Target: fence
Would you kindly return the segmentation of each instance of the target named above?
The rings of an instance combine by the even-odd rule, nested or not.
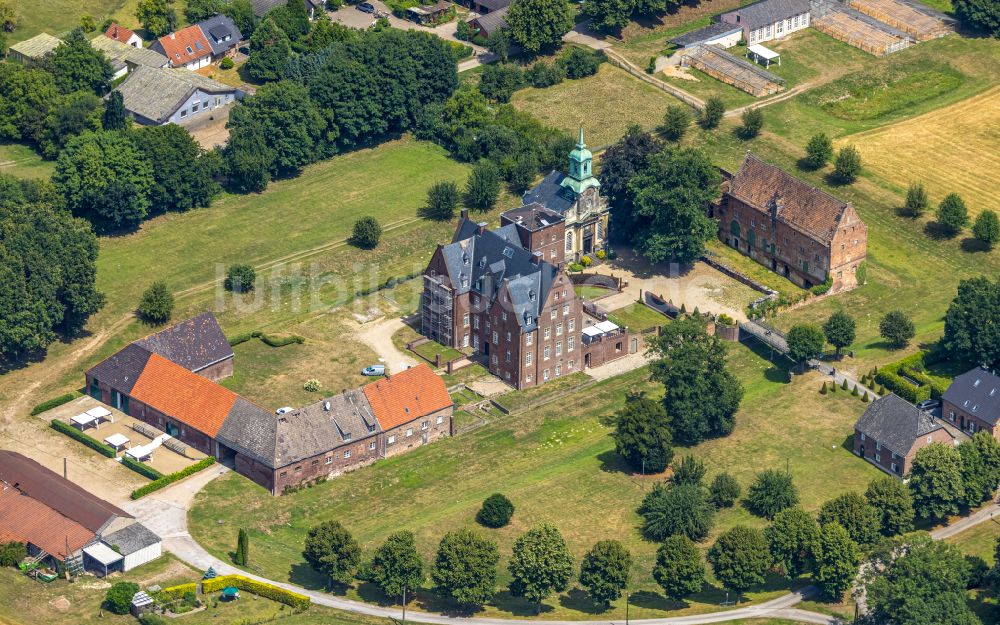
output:
[[[812,26],[818,30],[832,37],[870,54],[879,57],[907,48],[911,44],[907,37],[899,37],[860,18],[864,14],[852,15],[845,9],[832,11],[812,21]]]
[[[782,89],[783,79],[721,49],[711,46],[697,46],[682,57],[681,62],[697,69],[720,81],[733,86],[756,97],[772,94]]]
[[[655,78],[651,76],[611,49],[606,49],[605,53],[610,63],[649,84],[679,99],[699,111],[704,109],[705,103],[700,99],[684,91]]]
[[[952,31],[943,20],[920,11],[904,3],[893,0],[847,0],[846,4],[852,8],[909,35],[918,41],[926,41],[948,35]]]

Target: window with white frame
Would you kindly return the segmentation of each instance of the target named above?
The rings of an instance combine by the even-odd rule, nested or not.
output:
[[[533,356],[533,352],[529,350],[526,354],[525,359],[525,363],[526,365],[530,365],[532,364]]]
[[[427,430],[429,427],[429,421],[426,420],[422,422],[421,427],[422,430]]]
[[[556,356],[561,356],[562,354],[562,341],[557,341],[555,344],[555,352]]]
[[[567,339],[567,352],[571,352],[574,350],[575,342],[575,338],[571,336]]]
[[[440,425],[441,424],[443,424],[444,420],[444,416],[439,415],[436,419],[436,423]]]
[[[548,380],[550,377],[550,371],[549,369],[545,369],[543,372],[543,380]]]
[[[554,320],[556,318],[557,314],[557,310],[554,308],[552,308],[550,312],[550,319]]]
[[[545,328],[544,329],[544,339],[548,341],[551,337],[551,327],[547,327]]]
[[[571,359],[568,363],[568,371],[573,371],[574,367],[574,361],[572,360]]]
[[[550,345],[549,347],[548,345],[544,347],[543,354],[543,360],[548,360],[550,357]]]
[[[498,332],[494,331],[492,333],[492,341],[494,344],[498,344],[499,340]]]
[[[568,322],[568,330],[571,332],[575,330],[575,320],[574,318],[570,318]]]
[[[345,450],[343,456],[346,460],[347,459],[351,457],[351,450]]]
[[[559,322],[556,326],[556,335],[560,337],[563,333],[563,324]]]
[[[530,332],[525,334],[525,346],[529,346],[533,345],[533,340],[534,332]]]
[[[470,321],[470,314],[467,312],[463,314],[463,327],[469,327]]]
[[[387,444],[393,444],[396,442],[396,438],[394,435],[387,437]]]
[[[331,456],[327,456],[325,459],[325,464],[330,465],[328,464],[332,464],[333,460],[333,457]]]
[[[560,376],[562,372],[562,368],[561,364],[557,364],[555,368],[555,373],[556,377]]]
[[[413,435],[413,431],[412,427],[406,429],[405,434],[406,437],[410,437]]]
[[[568,302],[563,305],[562,312],[563,315],[568,315],[570,310],[570,306]]]
[[[511,360],[511,351],[508,349],[505,354],[505,362],[510,364]]]
[[[369,441],[368,449],[371,450],[375,450],[377,445],[376,442],[377,441],[371,441],[370,443]]]

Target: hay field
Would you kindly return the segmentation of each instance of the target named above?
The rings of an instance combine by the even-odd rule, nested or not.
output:
[[[1000,152],[996,147],[1000,141],[1000,107],[996,104],[1000,96],[1000,86],[957,103],[917,117],[872,131],[845,137],[837,142],[838,147],[854,143],[861,152],[866,168],[887,181],[904,189],[912,181],[921,181],[926,185],[933,208],[947,193],[957,192],[965,199],[972,216],[985,209],[1000,211],[1000,199],[994,191],[1000,183]]]

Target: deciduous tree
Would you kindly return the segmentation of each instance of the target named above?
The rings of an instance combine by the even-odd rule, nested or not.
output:
[[[508,525],[515,510],[513,503],[507,497],[500,493],[495,493],[486,498],[476,516],[477,522],[487,527],[494,528],[499,528]]]
[[[150,190],[151,212],[184,211],[200,207],[208,207],[221,190],[214,178],[217,160],[209,156],[185,128],[175,124],[143,127],[134,133],[135,142],[151,163],[153,183]]]
[[[230,265],[227,269],[227,275],[224,282],[224,289],[239,293],[249,292],[255,289],[256,277],[256,272],[253,265],[241,263]]]
[[[81,91],[87,91],[100,95],[104,94],[113,75],[113,68],[104,53],[91,46],[82,29],[76,27],[69,34],[44,61],[45,68],[51,72],[60,91],[65,94]]]
[[[583,13],[592,19],[592,25],[596,28],[603,31],[616,33],[629,24],[634,4],[632,0],[592,0],[583,5]]]
[[[986,209],[979,213],[973,225],[972,231],[974,236],[988,248],[991,249],[1000,241],[1000,220],[994,211]]]
[[[891,347],[898,348],[904,347],[915,335],[915,328],[913,322],[906,313],[898,310],[887,312],[879,322],[880,335]]]
[[[598,605],[608,609],[613,601],[618,600],[629,581],[632,564],[632,555],[620,542],[613,540],[603,540],[598,542],[583,556],[579,579],[580,583],[587,591],[593,601]]]
[[[705,107],[699,120],[700,125],[706,130],[716,128],[721,122],[725,114],[725,105],[722,99],[716,96],[712,96],[706,100]]]
[[[907,213],[913,217],[918,217],[926,211],[929,202],[926,190],[922,182],[911,182],[908,188],[904,207]]]
[[[800,366],[810,359],[818,358],[822,355],[825,342],[824,332],[818,325],[806,323],[801,323],[792,326],[787,335],[787,342],[789,350],[788,355]]]
[[[567,588],[573,574],[573,559],[563,538],[556,527],[547,524],[543,524],[528,531],[515,540],[512,554],[508,567],[512,580],[510,586],[511,595],[527,598],[536,605],[536,613],[540,613],[542,601],[554,592],[562,592]]]
[[[414,590],[421,586],[425,577],[422,559],[417,550],[413,533],[405,530],[391,533],[384,543],[375,550],[370,565],[371,581],[388,596],[403,599],[404,594],[409,592],[411,598]]]
[[[799,507],[790,507],[776,514],[771,524],[764,531],[769,547],[769,552],[777,568],[787,577],[795,578],[811,569],[814,563],[814,553],[820,531],[816,519]]]
[[[117,91],[112,91],[106,100],[105,104],[105,108],[102,119],[102,125],[105,130],[121,130],[126,127],[128,119],[128,115],[124,107],[123,97],[121,93]]]
[[[325,521],[311,528],[306,537],[303,557],[314,570],[335,582],[346,584],[351,580],[360,563],[361,551],[357,542],[349,532],[337,521]]]
[[[881,526],[881,516],[878,510],[869,504],[863,496],[856,492],[850,491],[826,502],[822,505],[819,515],[820,524],[836,523],[845,529],[852,540],[863,548],[871,547],[879,538]]]
[[[693,456],[688,455],[681,458],[673,467],[673,472],[670,478],[671,483],[678,485],[685,484],[702,485],[703,480],[707,470],[704,464]]]
[[[738,595],[753,587],[761,584],[765,581],[770,562],[767,542],[761,530],[741,525],[737,525],[721,535],[709,550],[707,556],[715,576],[725,588],[735,591]]]
[[[693,484],[673,485],[669,483],[657,483],[644,499],[637,511],[643,518],[643,532],[649,538],[659,541],[674,535],[684,535],[693,540],[700,540],[707,536],[714,523],[715,507],[707,500],[707,495],[703,487]]]
[[[536,54],[541,51],[554,49],[561,45],[562,38],[574,25],[572,10],[566,0],[514,0],[510,5],[506,18],[511,36],[528,54]]]
[[[627,129],[626,133],[620,140],[605,151],[601,163],[601,192],[608,200],[612,208],[611,215],[613,230],[617,232],[628,233],[634,228],[639,218],[633,211],[632,197],[629,193],[629,183],[633,177],[648,167],[649,159],[664,148],[664,143],[637,125],[632,125]]]
[[[494,206],[499,196],[502,179],[499,169],[494,163],[488,160],[483,160],[474,165],[466,183],[465,194],[465,202],[469,207],[479,210],[488,210]]]
[[[821,132],[813,135],[807,144],[805,161],[806,165],[812,169],[819,169],[827,165],[833,155],[833,146],[832,141],[826,134]]]
[[[744,502],[744,506],[755,515],[769,519],[773,519],[777,513],[798,503],[799,498],[790,473],[774,469],[768,469],[758,474],[748,490]]]
[[[834,176],[841,184],[852,184],[860,174],[862,169],[862,160],[859,151],[853,146],[844,146],[838,153],[834,166]]]
[[[120,581],[113,584],[106,592],[104,603],[108,610],[115,614],[123,615],[129,613],[133,597],[140,589],[139,585],[133,582]]]
[[[676,535],[665,538],[657,551],[656,562],[652,574],[655,581],[660,585],[668,599],[679,601],[701,590],[705,582],[705,569],[700,550],[689,538],[683,535]]]
[[[824,599],[831,601],[840,601],[857,576],[861,559],[857,546],[850,538],[848,531],[835,522],[823,524],[815,549],[815,567],[814,580]]]
[[[956,296],[951,303],[945,316],[944,336],[941,342],[955,360],[994,367],[1000,366],[1000,325],[997,321],[1000,317],[1000,279],[992,281],[984,275],[960,281],[958,287]]]
[[[958,513],[965,496],[961,467],[962,461],[960,454],[954,447],[940,443],[933,443],[917,451],[909,474],[909,486],[913,497],[915,513],[922,518],[935,519]]]
[[[1000,37],[1000,6],[993,0],[954,0],[953,6],[956,17],[965,25],[995,37]]]
[[[140,0],[136,10],[136,17],[144,29],[156,38],[175,30],[177,26],[177,15],[172,0]]]
[[[428,191],[426,204],[421,210],[421,216],[437,221],[447,221],[453,219],[460,200],[460,195],[456,184],[451,181],[441,181],[431,186]]]
[[[856,323],[854,319],[844,311],[837,311],[830,316],[822,328],[827,342],[834,346],[836,350],[836,355],[839,357],[843,348],[847,347],[855,341],[856,335]]]
[[[668,106],[662,122],[659,128],[662,135],[669,141],[677,142],[681,140],[687,132],[691,124],[693,117],[689,108],[685,105],[678,104]]]
[[[350,243],[362,249],[373,249],[378,245],[382,232],[382,228],[377,219],[373,216],[364,216],[357,220],[354,224]]]
[[[989,431],[980,430],[969,440],[964,442],[958,446],[962,464],[962,481],[964,488],[964,504],[971,508],[979,506],[982,502],[993,498],[1000,483],[1000,444]]]
[[[723,472],[716,475],[709,488],[709,501],[718,508],[731,507],[739,498],[741,494],[741,487],[737,479],[728,473]]]
[[[625,406],[615,415],[615,430],[612,434],[617,453],[622,456],[633,470],[638,470],[644,473],[659,473],[666,469],[673,457],[672,437],[670,430],[670,422],[662,403],[648,398],[642,395],[632,395],[627,398]]]
[[[936,220],[948,236],[954,236],[968,225],[968,210],[964,201],[957,193],[950,193],[942,200],[937,209],[936,216]]]
[[[287,66],[292,53],[289,38],[273,19],[267,17],[259,23],[250,39],[250,57],[245,66],[245,70],[250,77],[263,81],[272,81],[279,80],[285,75]]]
[[[741,120],[741,125],[737,130],[737,135],[744,140],[750,140],[758,136],[763,126],[764,120],[762,111],[757,108],[748,108],[742,113]]]
[[[915,514],[912,496],[907,486],[900,480],[890,476],[883,476],[873,480],[869,485],[865,495],[867,500],[880,514],[880,531],[883,536],[892,536],[911,531]]]
[[[462,529],[445,534],[440,543],[432,573],[433,580],[442,595],[464,605],[471,606],[481,605],[491,600],[495,592],[499,551],[496,543],[481,536],[473,531]]]
[[[139,317],[148,323],[155,324],[163,324],[169,320],[174,306],[174,297],[167,286],[166,281],[158,280],[152,283],[143,293],[139,301],[136,311]]]

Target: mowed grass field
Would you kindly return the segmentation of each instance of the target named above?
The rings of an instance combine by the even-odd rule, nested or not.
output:
[[[29,0],[13,0],[19,17],[16,29],[8,35],[8,45],[28,39],[42,32],[46,32],[58,37],[64,35],[80,24],[80,19],[86,15],[94,17],[99,27],[105,19],[114,19],[124,26],[139,31],[140,25],[135,15],[139,0],[53,0],[49,2],[29,2]],[[178,15],[178,27],[186,25],[184,14],[187,0],[175,0],[171,3]],[[140,35],[145,39],[150,39],[147,34],[140,30]]]
[[[55,162],[42,159],[35,151],[26,145],[15,143],[0,144],[0,173],[12,175],[23,178],[49,179],[55,168]]]
[[[603,63],[596,75],[578,80],[566,80],[555,86],[542,89],[528,88],[517,91],[511,101],[516,108],[530,112],[548,126],[574,132],[582,125],[584,129],[586,142],[593,148],[609,145],[622,136],[630,125],[637,124],[649,130],[661,122],[668,105],[679,103],[672,96],[633,77],[608,63]]]
[[[637,618],[718,610],[725,594],[716,587],[707,588],[687,605],[665,601],[650,577],[657,545],[641,537],[636,507],[660,475],[643,478],[628,471],[614,452],[606,417],[621,406],[628,391],[658,392],[643,369],[609,380],[555,402],[494,421],[478,429],[387,460],[292,495],[274,498],[235,473],[216,480],[200,493],[189,517],[193,536],[217,556],[228,560],[237,527],[249,528],[254,571],[314,588],[323,584],[300,557],[305,534],[312,525],[331,518],[344,523],[369,553],[394,530],[412,529],[425,560],[429,562],[443,533],[460,527],[475,528],[497,540],[501,549],[501,587],[510,582],[505,567],[514,538],[537,523],[552,522],[562,531],[577,561],[599,539],[614,538],[623,541],[635,555],[632,614]],[[788,467],[795,478],[805,508],[814,511],[827,499],[848,490],[863,490],[878,471],[854,456],[843,445],[865,404],[844,394],[824,396],[818,394],[819,378],[807,375],[788,384],[785,366],[773,364],[740,344],[731,346],[731,366],[748,391],[732,436],[705,443],[689,451],[705,461],[711,474],[729,470],[746,487],[762,467]],[[477,527],[473,518],[484,497],[499,491],[511,498],[517,508],[511,525],[498,531]],[[566,619],[604,618],[578,589],[547,600],[544,617]],[[530,615],[532,607],[502,590],[485,612],[490,616]],[[737,523],[766,524],[738,506],[720,513],[714,535]],[[788,589],[789,583],[776,578],[749,595],[760,601]],[[385,600],[368,584],[349,589],[348,596],[376,601]],[[436,610],[448,607],[426,591],[419,594],[418,608]]]
[[[950,192],[957,192],[964,198],[973,217],[983,210],[1000,211],[1000,196],[995,192],[1000,183],[1000,102],[1000,86],[952,105],[879,129],[843,138],[837,143],[854,145],[858,148],[868,169],[881,178],[903,189],[912,181],[924,182],[933,206]]]

